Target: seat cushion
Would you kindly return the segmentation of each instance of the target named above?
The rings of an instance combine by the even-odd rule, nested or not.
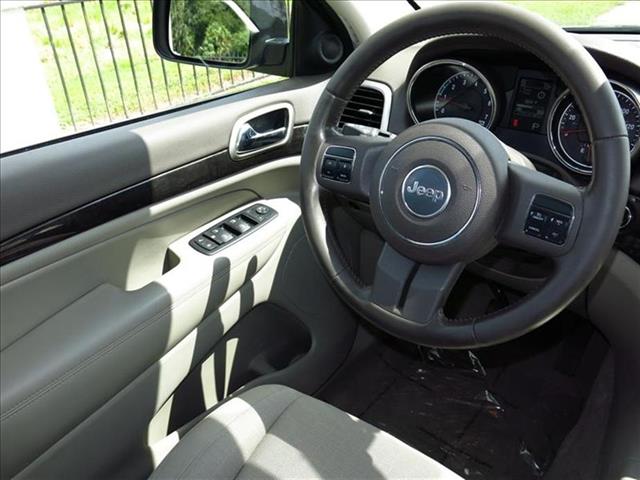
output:
[[[199,479],[266,478],[325,478],[329,479],[348,478],[368,479],[395,478],[458,479],[461,478],[440,464],[388,434],[323,402],[283,386],[267,385],[249,390],[214,410],[186,434],[158,467],[151,478],[156,479],[195,478]]]

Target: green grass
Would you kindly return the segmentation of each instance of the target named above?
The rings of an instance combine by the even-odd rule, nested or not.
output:
[[[609,0],[563,0],[559,1],[547,0],[529,1],[531,0],[516,0],[508,2],[539,14],[563,26],[589,26],[593,24],[597,17],[607,12],[613,8],[624,3],[623,1]]]
[[[78,71],[63,14],[63,9],[59,4],[44,9],[65,81],[75,123],[77,130],[134,117],[194,101],[231,88],[238,89],[236,85],[254,80],[253,72],[210,69],[162,61],[153,48],[151,26],[151,1],[144,0],[123,0],[119,2],[127,33],[125,37],[117,1],[107,0],[102,3],[113,50],[112,57],[100,3],[94,0],[84,2],[86,24],[81,4],[69,4],[64,7],[81,74]],[[73,124],[41,9],[27,10],[27,18],[37,44],[61,128],[73,129]],[[102,76],[103,92],[88,32],[87,23],[91,32],[95,54]],[[83,79],[88,101],[84,99]],[[130,57],[125,43],[128,38]],[[270,79],[258,79],[262,83]]]

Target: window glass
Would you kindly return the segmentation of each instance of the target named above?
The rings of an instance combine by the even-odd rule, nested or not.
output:
[[[152,0],[51,0],[47,1],[1,0],[0,4],[1,62],[1,95],[0,152],[5,152],[76,133],[151,114],[220,95],[255,87],[280,78],[248,71],[211,68],[164,61],[155,52],[152,40]]]
[[[640,0],[504,0],[500,1],[521,7],[539,14],[565,27],[622,28],[640,26]],[[442,3],[442,0],[418,0],[418,4],[422,7]]]

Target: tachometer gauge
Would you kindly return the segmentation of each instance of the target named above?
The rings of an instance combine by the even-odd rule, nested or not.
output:
[[[496,95],[491,85],[485,76],[476,68],[459,60],[449,59],[440,59],[428,63],[416,71],[409,82],[407,93],[407,103],[410,114],[415,123],[423,122],[434,118],[455,117],[468,119],[488,128],[492,126],[497,113]]]
[[[454,74],[443,83],[437,92],[434,103],[434,118],[449,117],[465,118],[478,123],[483,126],[491,125],[494,114],[494,101],[490,92],[490,87],[476,74],[468,69]]]
[[[555,155],[563,164],[572,170],[581,173],[590,174],[592,170],[591,145],[587,128],[577,105],[566,90],[557,100],[550,117],[549,140]],[[634,94],[625,87],[617,83],[611,83],[620,106],[627,129],[631,155],[635,155],[640,147],[640,107]]]

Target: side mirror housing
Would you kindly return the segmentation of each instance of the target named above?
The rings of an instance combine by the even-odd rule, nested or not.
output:
[[[285,60],[290,43],[289,35],[290,13],[288,0],[155,0],[153,7],[153,39],[155,48],[159,55],[168,60],[192,64],[231,69],[248,69],[265,66],[280,66]]]

